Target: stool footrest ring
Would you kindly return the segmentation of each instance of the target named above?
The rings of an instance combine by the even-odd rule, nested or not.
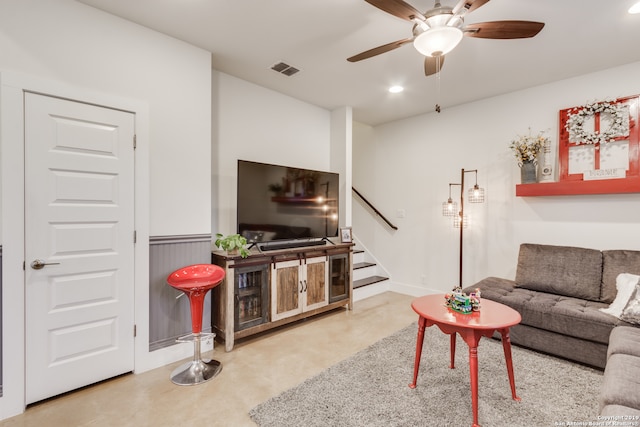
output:
[[[207,343],[214,339],[216,335],[215,333],[201,333],[198,335],[194,334],[190,334],[180,337],[176,339],[176,342],[184,343],[189,342],[194,342],[199,337],[200,342],[207,342]]]

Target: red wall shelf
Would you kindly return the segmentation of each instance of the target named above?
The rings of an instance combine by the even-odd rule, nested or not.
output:
[[[516,185],[516,196],[522,197],[535,196],[550,196],[573,195],[608,194],[636,193],[640,193],[640,177],[629,177],[622,179],[614,179],[583,181],[571,180],[545,183],[523,184]]]

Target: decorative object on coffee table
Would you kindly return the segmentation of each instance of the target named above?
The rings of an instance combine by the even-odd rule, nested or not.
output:
[[[452,310],[464,314],[470,314],[473,312],[478,312],[480,309],[480,290],[478,289],[474,292],[469,293],[469,296],[459,288],[455,288],[451,293],[445,294],[445,305]]]

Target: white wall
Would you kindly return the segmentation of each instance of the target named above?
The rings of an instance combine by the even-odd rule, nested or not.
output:
[[[395,289],[417,294],[451,289],[458,281],[458,233],[441,214],[442,203],[448,198],[448,183],[460,183],[460,169],[478,169],[478,183],[488,192],[485,204],[465,204],[465,210],[473,223],[465,232],[464,285],[470,285],[487,276],[514,277],[519,243],[527,242],[580,246],[601,249],[640,249],[640,226],[638,219],[640,200],[639,194],[515,198],[515,186],[519,181],[519,170],[507,145],[517,134],[548,129],[556,152],[558,137],[558,110],[599,99],[624,97],[640,93],[640,62],[629,65],[471,103],[371,128],[360,124],[354,127],[354,186],[359,189],[387,216],[400,227],[394,233],[378,221],[358,202],[354,202],[354,232],[391,273]],[[474,174],[466,174],[466,188],[474,184]],[[398,208],[406,211],[406,218],[396,218]],[[452,196],[459,199],[459,187],[452,187]]]
[[[125,109],[136,112],[136,131],[140,134],[136,162],[136,226],[139,238],[136,247],[136,276],[135,287],[137,335],[135,369],[141,371],[189,356],[189,348],[175,345],[166,351],[148,352],[149,294],[148,235],[200,234],[210,233],[211,199],[210,163],[211,137],[211,62],[210,53],[71,0],[1,0],[0,5],[0,69],[4,86],[6,75],[13,75],[12,81],[27,82],[25,86],[11,87],[32,89],[67,97]],[[2,195],[4,214],[1,224],[5,234],[0,241],[3,247],[3,347],[3,395],[0,399],[0,419],[21,412],[24,401],[24,295],[23,288],[21,218],[17,209],[6,215],[16,196],[5,191]],[[22,164],[20,130],[9,132],[21,118],[19,93],[10,97],[15,103],[4,99],[7,91],[3,86],[2,165]],[[8,167],[1,170],[5,190],[13,178]],[[15,181],[20,183],[22,174],[18,174]],[[11,193],[20,192],[12,186]]]
[[[211,58],[208,52],[71,0],[1,0],[0,6],[0,70],[10,70],[65,83],[81,88],[148,102],[150,113],[149,132],[150,154],[150,235],[198,234],[210,232],[210,193],[211,79]]]
[[[212,231],[224,234],[234,233],[236,229],[237,160],[240,159],[295,167],[338,172],[331,169],[330,156],[330,131],[331,115],[329,111],[250,83],[220,72],[214,72],[213,81],[214,100],[213,113],[213,162],[214,204],[218,204],[212,218]]]
[[[351,226],[352,212],[352,174],[353,126],[352,111],[351,107],[342,107],[331,111],[331,164],[332,170],[340,173],[339,178],[339,226]]]

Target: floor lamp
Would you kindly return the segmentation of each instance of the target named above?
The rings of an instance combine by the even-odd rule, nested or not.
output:
[[[464,197],[465,183],[464,179],[466,173],[475,173],[475,183],[473,187],[468,190],[468,201],[471,203],[484,203],[485,193],[484,189],[479,187],[477,183],[477,169],[471,170],[461,169],[461,176],[460,183],[449,183],[449,196],[447,201],[443,203],[442,216],[453,217],[453,226],[459,229],[459,282],[458,287],[462,289],[463,261],[463,231],[468,225],[467,217],[464,212]],[[460,193],[459,210],[457,203],[452,200],[451,195],[451,186],[460,186]]]

